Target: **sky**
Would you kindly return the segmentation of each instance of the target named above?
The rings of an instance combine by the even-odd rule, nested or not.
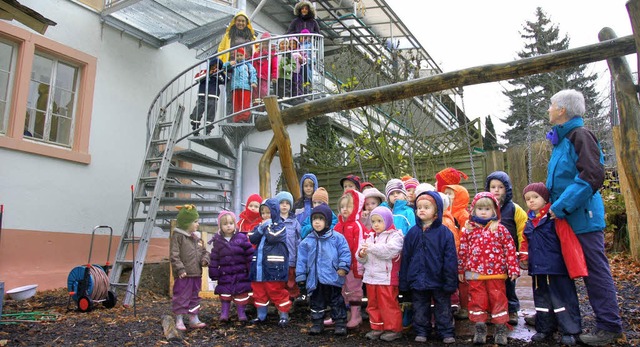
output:
[[[535,21],[536,8],[541,7],[551,22],[559,26],[561,38],[566,34],[570,37],[569,48],[575,48],[599,42],[597,33],[604,27],[611,27],[618,37],[631,35],[632,31],[629,16],[625,6],[626,0],[491,0],[487,1],[459,0],[385,0],[444,72],[452,71],[489,64],[506,63],[517,59],[517,52],[524,48],[524,40],[519,36],[526,21]],[[495,82],[464,87],[464,103],[459,99],[458,104],[465,109],[467,116],[472,119],[491,115],[496,131],[500,135],[509,127],[498,119],[508,115],[509,100],[501,92],[509,84]],[[589,65],[586,72],[599,74],[598,88],[608,88],[610,76],[605,61]],[[633,54],[626,57],[632,71],[637,71],[636,59]]]

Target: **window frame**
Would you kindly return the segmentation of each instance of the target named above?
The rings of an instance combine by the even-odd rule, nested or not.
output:
[[[16,44],[16,61],[15,72],[11,88],[12,92],[7,99],[10,104],[7,128],[5,134],[0,134],[0,148],[4,148],[24,152],[86,164],[91,163],[91,156],[89,150],[90,131],[97,64],[97,58],[37,34],[0,21],[0,37]],[[71,147],[56,145],[31,138],[23,135],[26,115],[30,81],[33,62],[36,52],[41,55],[47,55],[76,66],[79,70],[79,80],[76,97],[76,112],[74,116],[73,139],[70,139]]]

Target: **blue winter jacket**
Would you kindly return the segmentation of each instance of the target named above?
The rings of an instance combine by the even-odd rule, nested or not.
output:
[[[401,230],[404,236],[406,236],[410,228],[416,225],[416,217],[413,208],[409,206],[407,200],[396,200],[392,210],[387,202],[383,202],[381,205],[389,208],[393,211],[394,223],[396,230]]]
[[[527,222],[524,233],[528,243],[528,269],[529,275],[568,275],[568,273],[561,250],[560,241],[556,233],[554,219],[550,219],[548,214],[540,220],[540,222],[535,228],[531,220]]]
[[[576,234],[601,231],[605,228],[604,205],[599,191],[604,181],[604,158],[599,143],[593,134],[585,128],[582,117],[575,117],[563,124],[554,126],[551,132],[556,135],[551,135],[553,148],[548,165],[546,186],[550,193],[551,209],[557,217],[566,219]]]
[[[453,293],[458,287],[457,262],[457,256],[454,238],[452,233],[446,226],[442,225],[443,203],[439,193],[432,191],[426,191],[415,198],[427,194],[435,200],[438,211],[436,219],[425,231],[422,227],[422,221],[415,217],[415,224],[409,231],[405,237],[402,252],[399,287],[400,291],[419,290],[441,290],[448,293]]]
[[[289,254],[287,246],[287,234],[284,222],[280,216],[279,204],[277,199],[271,198],[265,201],[264,205],[268,206],[271,213],[271,223],[266,223],[257,227],[254,233],[249,238],[252,244],[257,246],[251,263],[250,276],[251,281],[259,282],[276,281],[288,281],[289,259]]]
[[[199,84],[198,91],[198,95],[201,96],[207,95],[212,96],[219,96],[220,92],[219,86],[226,84],[226,75],[223,69],[223,64],[221,60],[217,58],[211,58],[208,63],[209,75],[201,78]],[[217,72],[212,74],[211,71],[213,66],[217,66]]]
[[[306,281],[307,292],[310,293],[317,288],[318,282],[327,285],[342,287],[344,283],[345,277],[340,277],[336,272],[341,269],[348,273],[351,265],[351,254],[346,240],[343,235],[329,228],[325,228],[324,234],[320,235],[315,231],[312,232],[299,244],[296,268],[296,282]],[[332,213],[330,208],[326,205],[322,206],[326,221]]]
[[[301,227],[295,216],[291,215],[284,222],[286,230],[287,238],[286,242],[289,255],[289,267],[295,267],[296,265],[297,250],[298,246],[301,241],[301,237],[300,233]]]
[[[257,72],[251,63],[245,60],[246,61],[239,62],[233,66],[230,65],[230,62],[225,63],[224,67],[228,72],[232,72],[232,74],[230,86],[231,90],[236,90],[240,89],[247,90],[251,90],[251,84],[257,84]]]

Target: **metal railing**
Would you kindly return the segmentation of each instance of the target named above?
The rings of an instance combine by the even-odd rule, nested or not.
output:
[[[277,95],[280,103],[284,107],[319,98],[326,93],[324,74],[324,45],[322,36],[315,34],[297,34],[277,36],[255,41],[220,52],[187,68],[166,84],[154,99],[149,109],[147,119],[147,139],[149,139],[157,122],[168,122],[179,105],[184,105],[189,113],[182,124],[179,137],[183,139],[193,134],[206,133],[214,124],[223,123],[230,125],[244,123],[253,123],[254,117],[265,114],[262,98],[269,95]],[[236,57],[240,50],[244,50],[245,59],[241,60]],[[219,66],[216,59],[226,61]]]

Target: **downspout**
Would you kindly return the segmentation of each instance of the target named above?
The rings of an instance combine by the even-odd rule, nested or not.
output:
[[[229,208],[238,216],[243,210],[241,205],[242,201],[242,182],[243,160],[244,144],[243,140],[238,146],[236,156],[235,168],[234,175],[233,194],[232,208]]]

